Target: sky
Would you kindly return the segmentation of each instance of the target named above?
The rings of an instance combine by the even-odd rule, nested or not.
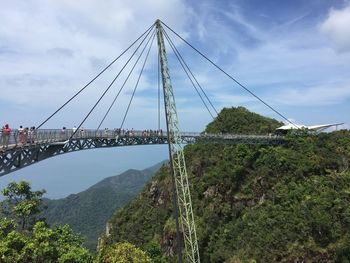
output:
[[[159,18],[204,54],[257,95],[293,122],[308,125],[338,122],[344,122],[343,128],[350,128],[350,8],[350,1],[344,0],[264,0],[204,0],[200,1],[188,0],[86,1],[0,0],[0,123],[9,123],[12,128],[23,126],[37,126],[81,88],[124,50]],[[29,180],[34,188],[46,188],[50,198],[59,198],[85,189],[103,178],[120,173],[129,168],[142,169],[168,158],[166,146],[141,146],[109,149],[99,149],[72,153],[49,159],[0,178],[0,188],[13,180]],[[280,117],[236,85],[165,28],[186,62],[216,108],[243,106],[254,112],[283,121]],[[129,111],[124,127],[138,129],[156,129],[158,124],[157,51],[155,40]],[[211,118],[176,59],[171,49],[167,44],[169,67],[179,115],[180,127],[182,131],[202,131]],[[69,128],[78,125],[131,55],[130,51],[66,107],[46,123],[42,128]],[[102,127],[119,127],[134,87],[139,75],[144,56],[140,61]],[[83,126],[87,128],[96,128],[124,80],[119,78]],[[161,126],[165,126],[163,112]],[[120,77],[126,77],[127,69]],[[131,69],[133,62],[126,68]]]

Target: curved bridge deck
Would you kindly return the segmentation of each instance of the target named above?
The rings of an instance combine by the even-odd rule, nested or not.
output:
[[[107,130],[80,130],[69,140],[74,131],[70,129],[63,130],[53,129],[40,129],[33,132],[23,133],[13,132],[6,138],[1,137],[0,152],[0,176],[1,176],[53,156],[75,151],[98,148],[140,145],[149,145],[168,144],[167,134],[160,131],[129,131]],[[248,135],[226,134],[207,134],[192,132],[183,132],[181,135],[181,143],[186,144],[191,144],[196,142],[211,143],[240,144],[268,144],[272,145],[282,143],[284,137],[273,135]]]

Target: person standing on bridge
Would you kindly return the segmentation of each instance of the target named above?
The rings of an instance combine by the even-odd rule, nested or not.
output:
[[[85,132],[84,127],[80,127],[80,137],[83,138],[85,134]]]
[[[24,127],[23,136],[23,144],[29,143],[28,142],[29,129],[27,126],[25,129]]]
[[[65,140],[67,137],[66,131],[66,127],[64,125],[61,130],[61,139]]]
[[[11,132],[11,129],[8,124],[5,124],[2,128],[2,134],[1,138],[2,146],[3,148],[7,148],[8,145]]]
[[[72,129],[72,135],[75,134],[77,129],[75,125]]]
[[[19,143],[23,145],[24,143],[24,129],[22,125],[18,128],[18,133],[19,135],[18,140],[19,138]]]
[[[35,126],[31,126],[33,127],[30,127],[30,129],[28,133],[29,139],[29,143],[34,143],[36,138],[36,131]]]

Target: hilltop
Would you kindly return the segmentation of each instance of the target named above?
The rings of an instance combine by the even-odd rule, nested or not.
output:
[[[350,176],[349,168],[350,154],[350,132],[346,130],[312,135],[305,133],[288,135],[284,144],[276,146],[244,145],[219,145],[197,144],[186,146],[185,155],[191,190],[202,262],[349,262],[350,254]],[[154,262],[175,262],[174,252],[176,247],[174,219],[172,214],[170,166],[164,165],[144,188],[137,198],[120,210],[109,220],[107,236],[103,236],[104,242],[113,243],[127,240],[149,252],[151,246]],[[206,132],[257,133],[269,133],[280,123],[275,120],[260,116],[243,108],[223,109],[215,120],[207,126]],[[239,123],[250,123],[248,128]],[[237,122],[235,118],[248,121]]]
[[[132,169],[126,171],[118,175],[106,178],[82,192],[70,195],[68,197],[56,200],[45,199],[44,205],[48,207],[44,212],[43,216],[50,225],[59,224],[57,225],[69,224],[74,231],[82,234],[86,239],[85,245],[92,250],[96,250],[97,241],[98,237],[104,229],[107,221],[112,215],[116,211],[131,201],[141,190],[163,163],[163,162],[141,171]]]
[[[275,132],[276,128],[277,128],[283,125],[283,123],[273,119],[265,117],[250,111],[243,107],[239,107],[235,108],[223,108],[219,115],[218,115],[214,121],[208,124],[205,131],[208,133],[222,133],[245,134],[266,135]]]

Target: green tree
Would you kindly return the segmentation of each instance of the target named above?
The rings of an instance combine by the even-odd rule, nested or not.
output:
[[[0,262],[9,263],[25,263],[29,262],[38,263],[52,263],[56,262],[63,263],[88,263],[92,262],[92,257],[88,250],[83,247],[83,239],[72,231],[68,225],[60,226],[55,226],[50,230],[44,221],[37,221],[36,216],[40,210],[41,198],[45,190],[32,192],[29,183],[23,182],[18,183],[12,182],[1,192],[8,198],[4,202],[3,207],[10,218],[0,218]]]
[[[39,263],[43,262],[48,263],[52,262],[69,263],[88,263],[92,262],[92,255],[83,246],[83,241],[81,237],[73,233],[68,225],[62,226],[57,226],[50,230],[41,220],[35,224],[31,233],[17,231],[15,223],[8,219],[1,219],[0,224],[0,228],[2,231],[0,233],[0,262],[9,263],[23,263],[28,262]]]
[[[144,250],[146,253],[151,259],[153,263],[164,263],[168,262],[166,258],[163,255],[163,251],[162,253],[161,248],[159,242],[155,240],[152,240],[144,246]]]
[[[113,245],[108,246],[104,245],[99,251],[95,263],[148,263],[152,262],[145,252],[131,244],[127,242],[117,243]]]
[[[23,250],[28,240],[28,238],[22,233],[16,230],[17,224],[12,220],[4,218],[0,220],[0,262],[8,263],[25,262],[23,258]]]
[[[2,202],[2,213],[7,216],[16,220],[20,230],[22,231],[30,229],[34,224],[37,220],[37,216],[40,211],[42,203],[42,195],[47,192],[44,190],[36,191],[32,191],[29,183],[25,181],[18,182],[20,183],[13,182],[9,183],[7,187],[2,190],[2,194],[6,197],[6,201]]]

